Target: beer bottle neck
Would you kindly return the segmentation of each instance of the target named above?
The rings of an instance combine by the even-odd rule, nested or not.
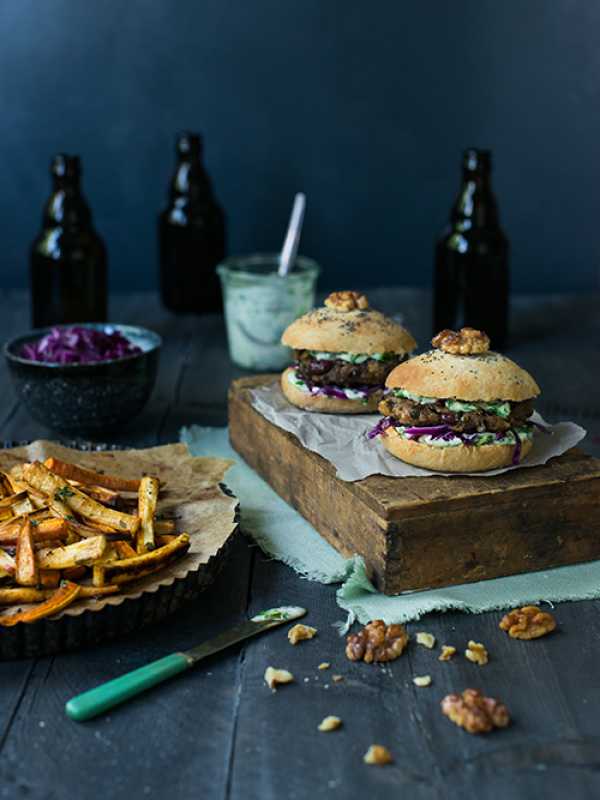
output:
[[[490,175],[488,171],[463,169],[463,179],[460,191],[451,213],[451,222],[455,225],[460,225],[464,231],[473,228],[499,228],[499,218],[496,200],[491,187]]]
[[[49,226],[59,225],[66,228],[86,228],[91,226],[91,212],[81,192],[80,182],[78,177],[55,176],[53,178],[53,190],[44,211],[44,225]]]
[[[204,169],[199,156],[195,154],[190,154],[179,157],[175,173],[171,183],[171,200],[186,200],[191,204],[201,201],[212,200],[212,186],[208,175]]]

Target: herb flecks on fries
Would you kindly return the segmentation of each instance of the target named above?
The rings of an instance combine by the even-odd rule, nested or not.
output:
[[[158,478],[144,475],[139,481],[101,473],[49,457],[44,463],[38,462],[19,464],[8,473],[0,472],[0,607],[14,607],[0,613],[0,627],[35,621],[57,614],[75,601],[118,593],[123,585],[157,572],[186,553],[191,542],[186,533],[177,534],[174,521],[157,519],[157,506],[161,487]]]
[[[22,472],[24,480],[39,491],[47,495],[50,502],[52,498],[66,505],[80,516],[90,521],[104,524],[131,535],[135,534],[139,526],[139,518],[107,507],[96,501],[83,492],[69,484],[65,479],[49,470],[45,465],[37,462],[25,466]]]

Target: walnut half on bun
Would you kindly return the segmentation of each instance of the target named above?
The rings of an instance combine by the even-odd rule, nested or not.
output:
[[[432,341],[434,349],[397,366],[387,377],[385,396],[379,404],[379,411],[385,416],[369,434],[371,438],[380,437],[383,446],[395,456],[408,463],[428,469],[446,472],[478,472],[521,463],[532,448],[535,427],[530,420],[534,401],[541,391],[532,376],[507,357],[489,350],[489,339],[485,333],[471,328],[458,331],[443,330]]]
[[[389,373],[406,359],[416,346],[416,342],[407,330],[380,312],[370,308],[367,297],[361,293],[350,291],[339,291],[328,296],[324,306],[313,310],[293,322],[283,333],[282,343],[294,349],[296,363],[283,372],[281,382],[283,393],[291,403],[306,410],[324,413],[374,413],[383,395],[384,385]]]

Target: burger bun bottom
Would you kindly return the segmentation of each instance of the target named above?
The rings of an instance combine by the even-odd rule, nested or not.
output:
[[[343,399],[321,395],[312,395],[291,383],[288,377],[294,371],[291,367],[282,372],[281,381],[281,386],[284,396],[294,405],[308,411],[320,413],[345,414],[353,414],[376,413],[378,404],[383,396],[381,391],[375,392],[369,396],[366,403],[361,400]]]
[[[450,447],[440,447],[423,444],[417,441],[404,438],[393,429],[388,429],[382,433],[380,438],[383,445],[391,454],[405,462],[423,468],[443,472],[479,472],[511,466],[514,452],[514,445],[489,445],[473,446],[461,445]],[[521,445],[521,461],[527,456],[533,445],[532,439],[523,439]]]

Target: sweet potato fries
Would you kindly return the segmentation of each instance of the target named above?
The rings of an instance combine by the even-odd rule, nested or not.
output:
[[[18,465],[8,473],[0,473],[0,607],[13,606],[11,610],[0,614],[0,627],[32,622],[56,614],[78,599],[98,597],[119,592],[122,586],[158,571],[188,552],[190,540],[186,533],[178,534],[173,520],[156,520],[156,510],[161,486],[157,478],[149,476],[134,480],[104,474],[53,458],[44,461]]]

